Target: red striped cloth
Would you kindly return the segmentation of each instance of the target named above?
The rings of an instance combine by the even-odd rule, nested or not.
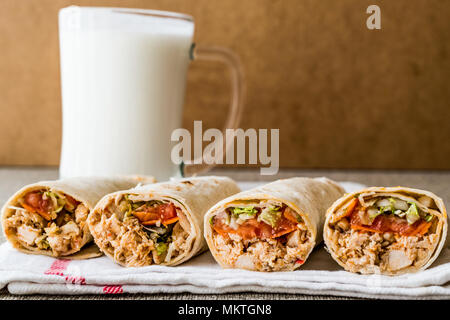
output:
[[[54,275],[64,277],[67,284],[86,285],[86,280],[84,277],[67,274],[67,276],[65,273],[71,261],[66,259],[56,259],[51,265],[43,274],[50,275]],[[102,290],[104,294],[123,294],[123,287],[120,285],[105,285]]]
[[[123,287],[120,285],[113,285],[111,286],[104,286],[103,289],[103,293],[108,294],[122,294],[123,292]]]

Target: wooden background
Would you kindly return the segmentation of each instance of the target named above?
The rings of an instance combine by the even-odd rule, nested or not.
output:
[[[147,8],[182,12],[194,16],[196,24],[195,42],[231,47],[240,57],[245,68],[247,88],[246,108],[241,126],[245,128],[280,128],[280,162],[283,167],[340,168],[361,168],[450,169],[450,87],[450,1],[442,0],[369,0],[126,0],[120,1],[0,0],[0,165],[57,165],[59,160],[61,123],[57,15],[58,9],[71,4]],[[225,86],[227,74],[220,66],[195,62],[190,66],[185,109],[185,126],[191,129],[193,120],[204,120],[205,127],[222,127],[227,106],[229,88]],[[371,31],[366,28],[366,9],[371,4],[379,4],[382,12],[382,30]]]

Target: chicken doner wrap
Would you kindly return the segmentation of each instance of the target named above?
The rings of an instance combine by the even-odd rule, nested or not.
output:
[[[322,231],[326,209],[345,192],[337,183],[325,178],[292,178],[280,180],[249,190],[239,193],[221,201],[209,210],[205,217],[205,238],[212,253],[217,262],[224,268],[238,268],[259,271],[287,271],[297,269],[304,263],[315,246],[322,241]]]
[[[428,267],[438,256],[445,242],[447,231],[447,214],[443,201],[433,193],[427,191],[403,187],[372,187],[354,193],[348,194],[339,199],[329,208],[324,228],[324,237],[327,248],[334,259],[347,271],[365,274],[376,274],[395,275],[422,270]]]
[[[93,240],[86,221],[90,211],[103,196],[109,193],[133,187],[142,182],[147,183],[156,181],[151,177],[120,177],[112,178],[90,177],[81,177],[50,181],[44,181],[25,186],[17,192],[7,201],[2,210],[2,225],[7,240],[17,249],[26,253],[38,254],[76,259],[87,258],[102,255],[95,245],[90,246],[86,245]]]
[[[173,266],[183,263],[207,248],[203,235],[203,217],[207,210],[214,204],[224,198],[240,191],[235,182],[229,178],[212,176],[184,179],[139,187],[131,190],[117,192],[106,196],[100,201],[88,218],[89,227],[96,243],[105,254],[121,265],[129,267],[137,267],[155,264]]]

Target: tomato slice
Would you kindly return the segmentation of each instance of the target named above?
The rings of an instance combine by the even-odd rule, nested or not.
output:
[[[66,201],[65,208],[68,210],[72,210],[76,208],[78,206],[79,202],[72,197],[68,195],[65,195]]]
[[[37,213],[47,220],[51,220],[50,212],[54,209],[52,203],[50,199],[42,199],[42,193],[38,192],[31,192],[26,194],[24,198],[24,202],[22,205],[26,210],[33,213]]]
[[[133,212],[133,216],[134,215],[138,218],[140,222],[145,222],[154,220],[157,221],[161,218],[156,210],[153,212],[143,211],[139,211]]]
[[[399,234],[403,236],[411,236],[415,235],[420,234],[422,235],[426,233],[431,225],[431,222],[427,222],[421,219],[417,221],[413,224],[409,224],[406,220],[401,218],[394,215],[390,215],[382,214],[378,215],[373,221],[371,225],[365,225],[362,223],[358,214],[355,214],[360,210],[365,210],[359,206],[353,210],[350,219],[350,224],[352,229],[362,231],[382,233],[390,232]]]
[[[287,228],[281,229],[280,231],[273,233],[272,234],[271,238],[277,238],[289,233],[295,230],[296,228],[296,226],[294,225],[292,225]]]
[[[38,208],[39,209],[34,208],[30,206],[25,203],[22,206],[28,211],[32,213],[36,213],[40,215],[45,219],[49,221],[51,220],[51,218],[50,214],[47,213]]]
[[[179,220],[177,215],[176,208],[172,203],[167,204],[161,204],[157,206],[153,207],[145,206],[147,207],[142,208],[142,211],[136,211],[132,213],[135,215],[143,225],[153,225],[159,222],[165,225],[173,224]]]
[[[297,216],[298,215],[289,208],[286,208],[283,213],[283,216],[290,221],[296,224],[298,223]]]
[[[222,217],[219,215],[215,217],[213,226],[214,230],[220,234],[225,235],[230,233],[238,235],[245,240],[249,240],[255,238],[270,238],[272,234],[271,229],[272,229],[268,224],[258,222],[257,219],[249,219],[240,224],[236,230],[225,224]]]
[[[166,221],[167,221],[176,217],[177,217],[177,214],[175,206],[171,203],[169,204],[162,204],[158,206],[159,214],[163,223]]]
[[[234,229],[225,223],[227,213],[224,211],[216,215],[213,221],[213,229],[218,233],[223,235],[230,234],[236,234],[245,240],[250,240],[255,238],[264,239],[272,238],[273,239],[280,237],[295,230],[298,223],[294,217],[295,222],[292,221],[283,214],[283,216],[279,221],[276,227],[274,228],[267,224],[254,218],[246,220],[241,224],[239,224],[237,229]]]

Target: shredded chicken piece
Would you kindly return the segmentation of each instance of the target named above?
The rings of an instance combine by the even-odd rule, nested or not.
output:
[[[17,228],[17,235],[19,239],[23,241],[29,245],[33,245],[34,244],[36,239],[41,235],[41,231],[39,230],[26,225],[22,225]]]
[[[188,242],[186,241],[188,237],[188,233],[186,232],[185,231],[181,225],[181,223],[177,223],[174,227],[173,231],[172,232],[172,241],[169,246],[169,248],[171,251],[169,256],[169,251],[165,258],[165,262],[168,262],[174,257],[185,251],[189,250],[188,246]]]
[[[380,233],[362,232],[351,230],[345,233],[335,230],[332,235],[331,244],[332,249],[336,254],[340,260],[344,262],[349,267],[351,272],[361,272],[369,266],[369,270],[374,270],[379,271],[383,270],[393,272],[423,262],[427,257],[427,252],[432,252],[433,244],[437,236],[436,233],[418,237],[414,236],[397,236],[387,241]]]
[[[79,224],[81,229],[82,229],[87,219],[89,212],[88,208],[86,207],[82,204],[81,204],[77,206],[74,212],[75,217],[75,221]]]
[[[411,265],[414,261],[409,257],[408,256],[405,251],[401,250],[390,250],[392,251],[388,251],[385,255],[386,256],[385,261],[389,270],[399,270]]]
[[[299,260],[306,260],[307,256],[312,249],[313,243],[310,239],[310,232],[303,230],[297,230],[288,234],[286,244],[276,239],[267,239],[261,240],[257,238],[245,241],[236,234],[229,234],[225,236],[215,233],[213,237],[214,245],[220,255],[226,258],[227,263],[235,267],[251,270],[266,271],[278,271],[289,270]]]
[[[68,251],[70,249],[70,245],[71,243],[70,238],[66,238],[60,235],[52,235],[47,237],[47,240],[49,244],[53,251],[61,253]]]
[[[68,235],[72,234],[74,235],[78,235],[80,234],[80,230],[77,224],[73,221],[70,221],[64,225],[60,228],[61,230],[61,234],[64,235]]]

